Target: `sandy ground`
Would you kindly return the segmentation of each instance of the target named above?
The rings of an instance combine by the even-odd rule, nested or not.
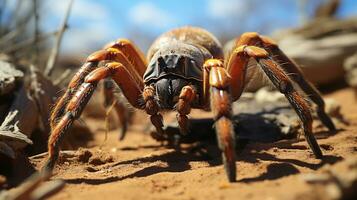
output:
[[[188,150],[189,146],[180,152],[163,147],[147,134],[142,134],[141,130],[143,122],[141,116],[137,117],[135,124],[129,131],[125,140],[119,142],[117,139],[118,135],[116,131],[110,132],[105,143],[104,141],[103,121],[91,119],[85,120],[93,132],[95,132],[94,139],[87,148],[80,149],[77,153],[80,157],[61,159],[55,170],[53,179],[63,179],[67,184],[62,191],[50,198],[53,199],[181,199],[296,199],[303,196],[303,199],[324,199],[323,194],[312,192],[311,186],[301,179],[305,174],[322,170],[327,165],[336,163],[357,153],[357,105],[351,90],[343,89],[324,96],[333,98],[342,105],[342,113],[352,123],[348,126],[337,127],[341,129],[335,134],[315,129],[316,136],[325,156],[322,161],[314,158],[304,139],[289,141],[282,141],[268,144],[256,143],[251,143],[238,155],[237,168],[237,183],[228,183],[224,170],[221,164],[220,155],[214,144],[210,145],[207,149],[208,155],[204,155]],[[31,161],[38,167],[42,164],[40,159]]]

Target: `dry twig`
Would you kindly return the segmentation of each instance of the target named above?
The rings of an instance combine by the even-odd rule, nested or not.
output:
[[[47,182],[50,179],[51,175],[49,172],[44,172],[40,174],[36,173],[26,180],[25,183],[20,186],[14,190],[8,191],[7,191],[0,193],[0,199],[11,200],[39,200],[47,198],[52,195],[60,191],[64,186],[64,181],[60,180],[58,180]]]
[[[57,59],[58,53],[62,39],[64,33],[67,27],[67,24],[71,8],[73,4],[73,0],[70,0],[65,17],[62,23],[58,33],[57,32],[57,37],[56,42],[52,50],[47,63],[44,73],[45,76],[50,76],[53,70],[56,59]]]

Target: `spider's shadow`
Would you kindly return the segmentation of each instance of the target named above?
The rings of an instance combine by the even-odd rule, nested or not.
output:
[[[248,126],[235,126],[235,133],[246,133],[250,138],[240,135],[238,135],[237,145],[238,171],[239,169],[239,162],[259,163],[261,161],[271,161],[272,163],[267,168],[266,172],[256,177],[240,179],[239,182],[252,182],[276,179],[285,176],[299,173],[297,166],[316,170],[326,163],[335,163],[342,157],[327,155],[317,164],[306,162],[302,160],[289,158],[283,159],[276,157],[273,152],[271,155],[268,150],[274,147],[285,149],[289,149],[306,150],[307,155],[309,152],[308,146],[295,144],[297,140],[275,142],[282,139],[281,135],[275,133],[280,130],[277,125],[263,117],[263,113],[279,113],[287,107],[268,109],[264,111],[253,114],[246,113],[234,117],[234,122],[240,121],[239,124],[252,124]],[[140,164],[161,163],[166,163],[166,165],[152,165],[138,170],[130,174],[123,176],[110,177],[103,179],[92,179],[82,178],[65,180],[69,183],[75,183],[100,184],[134,178],[146,177],[163,172],[183,172],[191,169],[190,161],[205,161],[211,166],[221,165],[222,163],[220,150],[218,148],[212,119],[196,119],[191,121],[191,131],[185,136],[180,138],[180,143],[186,143],[192,146],[187,149],[183,149],[169,152],[159,155],[148,157],[140,158],[114,163],[109,167],[114,168],[119,168],[124,165],[135,165],[135,168],[140,168]],[[179,128],[170,126],[165,129],[172,134],[170,136],[180,134]],[[250,145],[246,149],[245,146],[252,141],[262,143]],[[143,146],[137,148],[157,148],[157,146]],[[124,150],[136,150],[136,148],[121,149]],[[260,137],[264,132],[264,138]],[[251,138],[254,134],[256,138]],[[171,137],[172,140],[176,137]],[[246,123],[241,122],[245,120]],[[193,145],[198,143],[200,145]]]
[[[245,183],[257,182],[267,180],[273,180],[278,179],[282,177],[300,173],[300,172],[297,166],[311,169],[316,170],[326,164],[332,164],[343,159],[339,156],[329,155],[325,155],[322,160],[318,163],[311,163],[303,161],[303,160],[287,158],[286,159],[278,158],[274,155],[263,151],[262,152],[250,153],[246,155],[239,159],[240,161],[250,162],[254,163],[262,161],[271,161],[272,163],[267,166],[267,170],[263,173],[256,177],[244,178],[237,181]],[[305,152],[308,153],[308,151]]]
[[[94,185],[125,180],[125,179],[147,177],[164,172],[183,172],[191,169],[190,162],[195,161],[205,161],[211,166],[217,166],[222,164],[220,152],[216,145],[209,144],[191,148],[194,150],[188,152],[178,151],[171,151],[163,154],[150,157],[139,158],[130,160],[117,162],[110,165],[110,168],[119,168],[125,165],[135,164],[136,168],[140,168],[140,164],[163,163],[167,165],[153,165],[145,167],[125,176],[117,176],[100,179],[85,178],[67,179],[66,183],[77,184],[84,183]],[[271,161],[272,163],[267,166],[267,171],[256,177],[244,178],[240,180],[238,176],[238,182],[247,183],[278,179],[279,178],[290,175],[300,173],[296,166],[317,170],[325,164],[328,163],[332,164],[342,159],[343,158],[337,156],[327,155],[318,163],[310,163],[302,160],[289,158],[286,159],[278,158],[273,154],[267,153],[266,150],[278,146],[278,148],[300,149],[304,149],[304,146],[297,145],[291,146],[286,142],[276,144],[266,144],[263,148],[255,149],[256,145],[250,146],[239,153],[237,162],[239,171],[239,162],[258,163],[262,161]]]
[[[216,159],[212,159],[206,155],[199,155],[195,152],[172,151],[159,155],[148,157],[140,158],[124,161],[117,162],[112,164],[109,168],[119,168],[124,165],[132,165],[133,163],[137,166],[141,164],[159,163],[166,163],[166,165],[156,165],[143,168],[135,172],[128,175],[122,176],[110,177],[103,179],[89,179],[85,178],[67,179],[66,181],[67,183],[78,184],[83,183],[96,185],[106,183],[132,178],[148,177],[148,176],[164,172],[183,172],[191,169],[190,162],[193,161],[206,161],[211,166],[215,166],[220,164],[221,162],[220,158]]]

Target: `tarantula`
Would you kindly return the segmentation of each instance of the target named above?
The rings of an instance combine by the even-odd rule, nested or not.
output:
[[[59,155],[59,146],[62,138],[75,119],[79,117],[83,109],[90,98],[99,81],[111,77],[120,88],[127,100],[133,107],[143,110],[148,114],[159,135],[164,135],[163,126],[163,118],[159,111],[176,109],[178,123],[182,134],[188,131],[188,116],[192,108],[211,110],[214,116],[216,133],[219,147],[221,151],[225,170],[229,181],[232,182],[236,180],[235,135],[233,131],[231,104],[240,97],[248,81],[255,81],[253,75],[251,78],[249,71],[259,67],[266,75],[280,92],[284,94],[295,110],[301,120],[305,137],[316,158],[321,159],[323,155],[312,132],[312,119],[308,101],[292,86],[294,81],[301,89],[317,106],[318,117],[329,130],[335,130],[335,126],[324,110],[325,104],[318,92],[303,76],[297,65],[287,57],[271,39],[253,32],[244,33],[236,39],[234,47],[225,58],[219,41],[210,33],[204,29],[193,27],[181,27],[165,33],[158,38],[151,46],[145,59],[143,53],[135,47],[133,43],[126,39],[120,39],[107,45],[104,49],[91,54],[83,65],[70,82],[67,90],[57,103],[51,117],[52,132],[48,142],[48,150],[49,156],[45,165],[45,169],[52,170]],[[253,59],[257,62],[254,67],[248,65],[249,59]]]

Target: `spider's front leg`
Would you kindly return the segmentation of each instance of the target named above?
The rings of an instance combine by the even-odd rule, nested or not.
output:
[[[219,147],[222,152],[223,163],[225,168],[226,173],[230,182],[236,181],[235,146],[235,136],[232,121],[232,109],[231,105],[232,99],[230,93],[230,89],[231,79],[223,65],[222,61],[215,59],[210,59],[205,62],[204,67],[204,95],[207,97],[210,93],[210,106],[214,116],[215,124],[214,124],[216,131]],[[210,87],[210,91],[206,90]]]
[[[149,85],[150,86],[145,86],[142,95],[145,104],[144,105],[144,109],[149,116],[150,114],[150,118],[151,122],[154,126],[156,128],[157,134],[153,133],[151,136],[155,139],[159,141],[163,141],[166,139],[165,136],[163,128],[163,117],[159,112],[160,109],[159,106],[157,98],[156,99],[155,89],[153,86]]]
[[[189,123],[187,115],[191,112],[191,105],[194,100],[195,100],[196,96],[196,92],[195,88],[191,85],[187,85],[182,88],[179,97],[179,99],[175,107],[178,113],[176,115],[178,123],[180,128],[180,132],[183,134],[187,134],[189,127]]]
[[[59,154],[59,149],[61,141],[75,119],[79,117],[82,111],[92,95],[99,81],[105,78],[110,77],[118,84],[130,104],[135,107],[140,109],[141,107],[139,101],[144,84],[142,80],[141,76],[144,71],[141,67],[145,67],[145,60],[141,60],[140,52],[131,52],[131,57],[133,61],[129,61],[124,52],[128,52],[128,49],[134,49],[133,45],[126,40],[119,40],[110,47],[106,49],[94,53],[88,57],[86,62],[80,70],[78,71],[69,84],[69,88],[63,96],[59,100],[55,107],[51,117],[51,134],[48,143],[48,158],[44,167],[47,170],[52,171]],[[110,61],[103,67],[98,67],[99,61]]]

